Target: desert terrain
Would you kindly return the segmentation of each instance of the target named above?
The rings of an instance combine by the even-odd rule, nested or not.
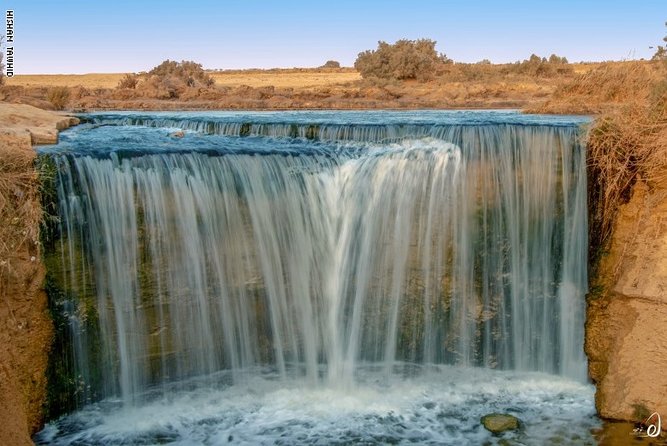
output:
[[[147,73],[96,73],[77,75],[18,75],[6,80],[4,87],[0,88],[0,99],[9,102],[30,104],[45,109],[64,109],[76,111],[115,109],[168,110],[181,109],[275,109],[365,109],[474,108],[535,108],[547,99],[563,84],[597,69],[604,64],[588,63],[557,65],[540,62],[536,64],[527,60],[522,63],[494,65],[490,64],[445,64],[438,68],[437,74],[427,81],[365,78],[354,68],[301,68],[287,69],[206,71],[213,84],[180,88],[176,82],[159,80]],[[135,76],[138,85],[123,85],[123,80],[129,76]],[[58,93],[67,96],[66,100],[58,97]],[[585,112],[596,110],[579,110]]]

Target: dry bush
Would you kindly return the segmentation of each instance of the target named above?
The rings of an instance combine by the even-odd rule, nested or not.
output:
[[[341,68],[341,66],[339,62],[334,60],[327,60],[325,64],[318,68],[331,69],[337,69]]]
[[[36,172],[33,165],[35,154],[31,149],[29,140],[23,141],[23,147],[19,146],[16,140],[12,140],[9,135],[0,135],[0,277],[12,273],[12,261],[26,242],[36,243],[39,239],[39,225],[41,218],[41,208],[39,204],[39,184]],[[5,281],[0,279],[0,285]]]
[[[465,63],[443,64],[438,67],[437,80],[440,84],[451,82],[504,82],[516,85],[528,82],[532,83],[549,84],[571,78],[574,72],[572,65],[568,64],[565,58],[553,55],[548,60],[534,55],[531,59],[520,62],[505,64],[491,64],[487,59],[477,63]]]
[[[565,57],[558,56],[553,53],[549,58],[541,57],[533,53],[529,58],[523,61],[507,65],[508,72],[512,72],[538,78],[547,78],[573,74],[574,70]]]
[[[132,73],[127,73],[119,82],[117,88],[120,89],[135,89],[138,83],[139,78],[136,74]]]
[[[148,76],[156,76],[161,79],[175,78],[183,81],[189,87],[209,87],[214,85],[214,80],[202,67],[202,65],[191,61],[185,61],[179,62],[166,60],[148,72]]]
[[[662,68],[662,79],[647,85],[644,79],[645,72],[634,65],[625,65],[629,71],[623,75],[615,71],[611,76],[608,68],[604,72],[611,78],[609,83],[614,85],[622,79],[633,79],[634,83],[624,86],[628,91],[623,93],[623,97],[628,97],[626,104],[612,109],[597,119],[589,132],[587,141],[589,170],[589,201],[592,212],[591,218],[592,236],[591,244],[594,249],[603,246],[611,234],[614,220],[618,207],[629,199],[632,187],[639,178],[651,185],[664,184],[667,177],[667,69]]]
[[[530,111],[541,113],[577,113],[582,114],[599,113],[614,107],[646,100],[663,74],[661,64],[641,61],[631,62],[614,62],[602,64],[587,72],[576,76],[556,89],[549,101]]]
[[[379,41],[377,50],[369,50],[359,53],[354,65],[363,78],[395,79],[400,80],[415,79],[419,81],[428,81],[436,75],[438,65],[450,62],[444,55],[439,55],[435,49],[436,42],[429,39],[410,40],[402,39],[393,44]]]
[[[202,68],[201,64],[190,61],[175,62],[175,61],[166,60],[141,77],[146,79],[140,83],[138,78],[135,87],[139,92],[139,96],[143,96],[160,99],[173,99],[178,98],[184,95],[190,98],[196,97],[198,93],[212,87],[216,81]],[[119,89],[123,88],[119,83]]]
[[[507,77],[507,71],[503,69],[505,65],[499,65],[476,63],[477,64],[456,63],[451,65],[444,67],[439,79],[443,82],[460,82],[483,81],[489,81]]]
[[[47,95],[47,99],[53,106],[57,110],[63,110],[69,102],[70,96],[70,92],[68,87],[54,87],[49,89]]]
[[[75,86],[77,87],[72,87],[70,90],[70,99],[75,101],[87,96],[91,95],[90,90],[86,88],[81,86]]]

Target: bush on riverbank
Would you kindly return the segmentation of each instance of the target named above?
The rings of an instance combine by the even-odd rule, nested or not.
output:
[[[49,89],[47,95],[47,100],[51,103],[55,110],[63,110],[67,105],[69,101],[70,97],[70,92],[69,88],[65,87],[54,87]]]
[[[379,40],[377,50],[369,50],[359,53],[354,65],[363,78],[373,78],[403,80],[413,79],[424,82],[434,78],[440,65],[452,62],[443,54],[438,54],[435,49],[436,41],[429,39],[408,40],[403,39],[391,44]]]
[[[198,93],[213,87],[215,81],[202,67],[202,65],[191,61],[178,62],[166,60],[143,75],[128,74],[121,80],[116,88],[117,92],[115,96],[119,99],[127,99],[135,97],[143,97],[159,99],[177,99],[183,97],[196,97]]]
[[[665,65],[657,62],[630,61],[603,63],[590,70],[575,76],[558,87],[550,98],[544,103],[527,111],[533,113],[552,113],[597,114],[607,112],[618,107],[645,102],[652,93],[654,86],[664,78]]]
[[[645,89],[646,98],[640,97],[617,109],[607,112],[596,120],[588,135],[588,151],[589,173],[593,180],[590,203],[592,212],[593,246],[603,246],[611,234],[613,224],[619,206],[630,198],[632,187],[638,180],[646,181],[653,188],[667,188],[667,69],[662,80],[655,82],[647,89],[641,81],[635,92]]]
[[[634,184],[639,180],[645,181],[652,187],[667,188],[667,61],[629,61],[623,62],[604,63],[586,72],[576,75],[558,87],[547,101],[526,111],[533,113],[578,114],[592,114],[598,116],[590,127],[587,137],[589,176],[589,213],[591,259],[595,257],[611,236],[614,222],[619,206],[629,200]]]

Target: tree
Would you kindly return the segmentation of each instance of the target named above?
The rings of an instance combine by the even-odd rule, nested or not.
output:
[[[203,68],[201,64],[190,61],[185,61],[179,62],[166,60],[148,72],[148,76],[157,76],[158,78],[166,80],[173,79],[184,82],[189,87],[209,87],[213,85],[215,81]]]
[[[161,63],[146,73],[135,74],[131,73],[126,75],[119,83],[116,88],[120,90],[136,89],[139,95],[163,99],[169,99],[178,98],[185,93],[191,94],[201,89],[205,90],[214,86],[215,81],[203,68],[201,64],[190,61],[183,61],[179,62],[166,60]]]
[[[667,61],[667,45],[663,46],[658,44],[657,48],[656,53],[653,55],[652,60],[656,61],[660,60]],[[663,37],[663,41],[667,43],[667,36]],[[665,26],[667,26],[667,22],[665,22]]]
[[[548,60],[548,63],[553,64],[567,64],[568,62],[567,58],[558,56],[555,54],[551,54],[551,55]]]
[[[340,63],[338,61],[334,60],[328,60],[325,64],[320,67],[320,68],[324,68],[337,69],[341,67]]]
[[[573,73],[573,68],[569,64],[567,58],[552,54],[548,59],[545,57],[541,57],[535,54],[531,54],[529,58],[521,62],[517,62],[515,65],[517,72],[534,77],[552,77],[558,75],[569,75]]]
[[[403,39],[391,44],[379,40],[377,50],[369,50],[359,53],[354,66],[364,78],[374,78],[404,80],[413,79],[420,81],[427,81],[434,77],[438,65],[451,62],[444,54],[438,54],[435,49],[436,41],[429,39],[408,40]]]

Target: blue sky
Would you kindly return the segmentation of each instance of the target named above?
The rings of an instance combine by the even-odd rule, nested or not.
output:
[[[660,44],[666,31],[667,0],[604,1],[568,0],[538,1],[445,0],[439,1],[359,1],[343,0],[327,1],[191,0],[187,1],[69,0],[0,0],[1,10],[15,10],[15,74],[48,73],[124,72],[147,70],[165,59],[198,61],[208,68],[228,68],[313,67],[332,59],[351,66],[360,51],[376,47],[378,39],[392,42],[401,38],[431,38],[438,41],[437,49],[457,61],[470,62],[488,59],[494,62],[509,62],[527,58],[532,53],[547,56],[552,53],[566,56],[570,61],[619,60],[652,56],[649,46]]]

